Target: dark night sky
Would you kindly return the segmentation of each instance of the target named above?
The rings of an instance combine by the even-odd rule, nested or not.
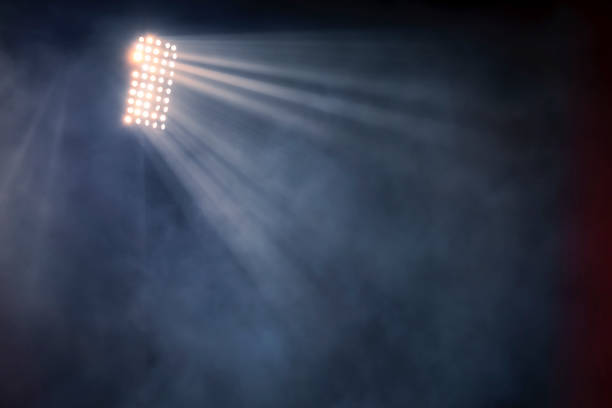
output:
[[[563,348],[566,216],[571,188],[570,92],[576,89],[576,61],[584,52],[582,14],[559,2],[494,6],[472,1],[457,7],[449,2],[351,1],[233,1],[54,3],[30,1],[0,4],[0,181],[12,176],[14,182],[1,192],[0,239],[0,407],[192,407],[532,407],[559,406],[563,376],[559,354]],[[282,174],[270,177],[289,193],[288,209],[294,212],[295,223],[276,227],[278,245],[297,267],[295,297],[266,299],[247,266],[195,206],[188,193],[151,148],[144,148],[131,130],[116,126],[123,107],[124,46],[139,32],[156,29],[174,35],[303,31],[362,31],[382,45],[391,33],[400,57],[373,50],[374,68],[402,83],[428,83],[439,98],[428,105],[406,105],[406,114],[422,115],[435,124],[458,123],[466,132],[402,129],[394,139],[352,124],[339,124],[341,130],[361,140],[385,139],[379,162],[365,156],[369,147],[349,145],[338,135],[324,148],[307,143],[298,130],[256,120],[235,107],[210,104],[205,116],[220,112],[260,131],[247,137],[253,158]],[[26,135],[34,141],[17,173],[9,170]],[[61,143],[55,145],[51,136],[57,127],[63,129]],[[434,137],[414,142],[413,133]],[[393,70],[384,63],[399,61]]]

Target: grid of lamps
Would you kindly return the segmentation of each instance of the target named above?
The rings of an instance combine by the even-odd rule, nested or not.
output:
[[[124,123],[129,125],[134,124],[164,130],[166,126],[167,115],[174,74],[175,60],[177,59],[176,46],[153,36],[139,37],[130,52],[130,61],[138,67],[131,72],[130,85],[126,102],[126,112],[123,119]]]

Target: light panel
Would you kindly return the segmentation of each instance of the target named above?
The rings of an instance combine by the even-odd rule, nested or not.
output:
[[[144,126],[162,130],[166,128],[168,110],[174,73],[173,69],[177,59],[176,46],[150,34],[138,38],[131,47],[129,53],[129,61],[132,66],[126,100],[126,108],[123,121],[126,125]]]

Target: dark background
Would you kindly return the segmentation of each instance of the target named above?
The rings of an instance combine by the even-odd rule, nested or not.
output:
[[[596,333],[602,322],[584,323],[585,310],[606,310],[606,302],[583,307],[587,292],[598,286],[598,274],[580,289],[573,288],[590,232],[580,221],[585,197],[605,195],[597,186],[606,183],[607,159],[601,157],[603,141],[582,145],[583,113],[593,102],[592,89],[601,89],[593,56],[605,37],[592,9],[559,2],[488,4],[484,2],[444,2],[302,1],[146,2],[128,1],[117,3],[37,2],[3,3],[0,7],[0,107],[2,176],[13,180],[2,192],[0,247],[0,407],[113,406],[480,407],[559,406],[589,388],[592,406],[602,406],[591,384],[604,385],[605,375],[576,386],[577,373],[603,372],[582,360],[583,341],[574,332]],[[406,66],[407,77],[455,85],[473,108],[456,110],[448,117],[440,106],[437,121],[457,120],[475,130],[471,135],[451,134],[443,146],[397,138],[396,149],[411,152],[398,171],[342,154],[321,155],[298,143],[286,142],[292,153],[280,168],[296,172],[298,180],[311,176],[308,164],[298,162],[301,154],[320,161],[323,169],[312,176],[316,194],[333,192],[315,214],[343,221],[339,233],[321,235],[319,244],[287,234],[283,237],[305,273],[317,276],[317,292],[277,305],[267,303],[240,261],[191,203],[188,195],[152,150],[143,147],[131,131],[116,126],[123,104],[125,40],[153,28],[175,35],[313,30],[364,30],[381,40],[389,30],[401,31],[407,60],[424,57],[408,48],[419,37],[442,56],[430,65]],[[10,165],[27,138],[33,140],[18,170],[11,173]],[[605,127],[593,125],[590,132],[605,140]],[[595,171],[588,170],[594,156],[602,165]],[[61,143],[52,137],[56,128],[63,129]],[[296,205],[308,213],[308,206],[296,198]],[[590,210],[602,211],[601,199]],[[604,258],[592,270],[605,268]],[[272,146],[278,135],[265,139]]]

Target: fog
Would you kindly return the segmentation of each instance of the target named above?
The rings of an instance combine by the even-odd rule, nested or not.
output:
[[[167,132],[146,131],[121,125],[129,72],[124,59],[129,40],[123,22],[105,22],[122,28],[113,36],[97,33],[75,51],[39,38],[27,52],[10,50],[0,53],[0,255],[0,400],[3,406],[149,406],[432,407],[551,406],[559,318],[563,214],[567,156],[566,123],[569,45],[563,18],[539,27],[501,27],[489,24],[382,31],[298,31],[177,35],[165,33],[187,57],[179,62]]]

